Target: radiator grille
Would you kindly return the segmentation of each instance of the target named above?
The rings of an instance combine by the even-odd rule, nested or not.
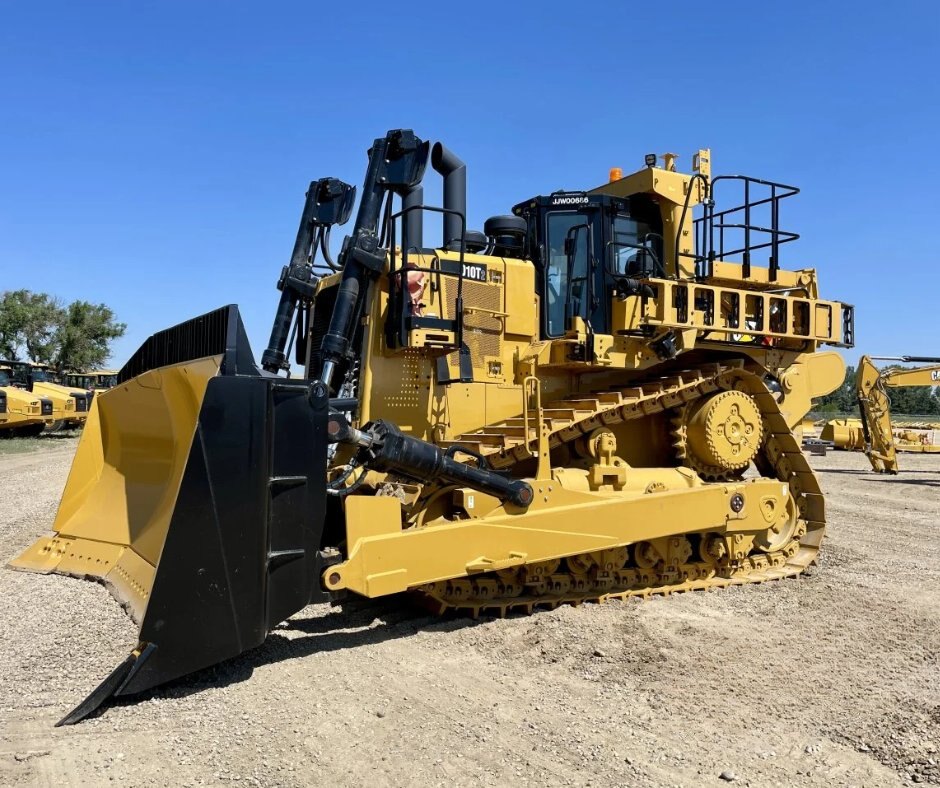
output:
[[[503,321],[501,317],[483,312],[466,312],[467,308],[478,308],[498,312],[502,312],[502,289],[501,285],[469,281],[465,279],[463,283],[464,321],[464,340],[469,350],[474,369],[482,368],[485,356],[500,356],[502,351]],[[443,286],[448,319],[455,319],[457,289],[457,278],[445,276]],[[455,351],[447,357],[447,361],[452,370],[458,370],[458,355]]]

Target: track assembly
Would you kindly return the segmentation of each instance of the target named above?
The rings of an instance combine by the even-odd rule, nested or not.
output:
[[[702,533],[642,541],[627,547],[572,556],[556,561],[427,585],[416,591],[426,605],[437,612],[460,610],[474,616],[486,614],[498,615],[575,604],[715,588],[794,577],[814,562],[824,533],[823,501],[818,484],[774,397],[758,377],[738,367],[709,365],[618,392],[623,401],[615,407],[608,391],[594,394],[595,408],[578,419],[554,426],[550,440],[555,446],[590,432],[599,425],[641,418],[660,411],[676,410],[672,424],[694,425],[696,451],[700,441],[729,466],[718,470],[730,477],[740,473],[742,456],[755,463],[764,475],[780,479],[788,484],[789,496],[786,511],[763,510],[768,529],[755,536]],[[503,468],[507,458],[519,455],[519,446],[511,444],[499,452],[492,452],[491,462]],[[568,402],[569,410],[590,401],[586,396]],[[651,483],[646,494],[654,494],[659,490]],[[553,403],[552,408],[564,409],[565,403]]]

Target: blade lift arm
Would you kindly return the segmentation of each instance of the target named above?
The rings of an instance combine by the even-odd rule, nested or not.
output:
[[[290,367],[285,351],[296,315],[299,322],[302,311],[298,307],[312,303],[318,278],[314,265],[318,248],[322,251],[327,267],[337,270],[329,254],[329,232],[332,225],[341,225],[348,221],[355,199],[356,188],[336,178],[322,178],[310,184],[290,261],[282,270],[277,286],[281,294],[268,345],[262,356],[262,369],[275,374]]]
[[[393,194],[405,195],[421,182],[428,159],[429,143],[420,139],[410,129],[389,130],[385,138],[377,138],[369,152],[369,162],[353,231],[344,241],[339,260],[342,276],[328,328],[321,342],[322,370],[308,370],[308,377],[320,379],[329,389],[338,364],[348,357],[352,341],[372,284],[384,268],[388,250],[384,247],[377,231],[385,200]]]

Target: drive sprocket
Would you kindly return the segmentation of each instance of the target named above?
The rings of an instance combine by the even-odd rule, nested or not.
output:
[[[738,477],[757,456],[763,437],[763,421],[759,410],[751,395],[736,389],[729,389],[700,399],[684,406],[672,419],[672,438],[677,457],[708,481],[723,481]]]

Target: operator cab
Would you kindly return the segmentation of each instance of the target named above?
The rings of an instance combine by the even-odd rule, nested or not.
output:
[[[32,367],[27,373],[33,383],[53,383],[54,381],[52,374],[50,373],[48,369],[41,367]]]
[[[14,386],[31,391],[34,383],[53,383],[53,378],[49,370],[41,366],[36,366],[27,362],[9,362],[12,375],[11,375]]]
[[[560,337],[569,329],[573,318],[580,317],[591,333],[609,333],[611,318],[611,299],[622,291],[627,280],[638,277],[663,275],[663,253],[662,220],[658,204],[649,195],[641,194],[624,198],[609,195],[559,191],[547,196],[539,196],[514,206],[513,213],[527,222],[527,251],[537,270],[537,285],[542,302],[541,331],[543,338]]]

